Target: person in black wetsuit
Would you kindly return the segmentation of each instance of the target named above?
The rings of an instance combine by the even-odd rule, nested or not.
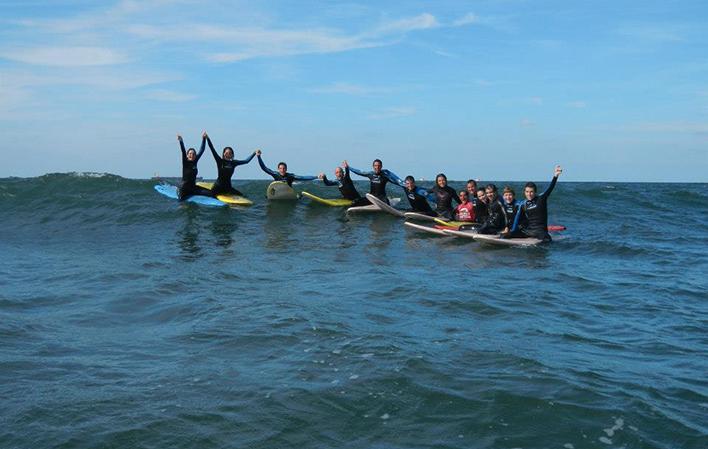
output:
[[[256,154],[255,150],[246,160],[237,160],[233,159],[234,155],[234,150],[230,147],[224,147],[222,154],[223,158],[218,155],[208,135],[206,135],[206,139],[217,166],[218,177],[210,190],[215,194],[229,194],[242,196],[243,194],[232,186],[231,181],[236,166],[248,164]]]
[[[485,221],[488,214],[488,207],[485,189],[482,187],[478,187],[476,193],[476,202],[474,203],[475,207],[475,212],[476,220],[481,223]]]
[[[318,178],[315,176],[303,176],[297,175],[287,172],[287,164],[284,162],[278,162],[278,172],[274,171],[266,166],[262,160],[261,155],[261,150],[256,150],[256,153],[260,167],[266,173],[273,177],[274,181],[284,181],[291,187],[294,181],[310,181]]]
[[[428,192],[424,189],[417,187],[413,176],[410,175],[405,177],[405,185],[404,190],[413,212],[431,216],[437,216],[437,215],[428,202],[424,194]]]
[[[370,182],[370,193],[386,203],[386,204],[390,204],[386,193],[386,183],[391,182],[404,188],[404,182],[394,174],[388,170],[382,169],[382,161],[379,159],[375,159],[372,165],[373,171],[366,172],[350,167],[350,170],[357,175],[369,178]]]
[[[479,228],[478,233],[483,234],[497,234],[503,231],[508,225],[503,206],[498,197],[496,184],[488,184],[485,189],[487,200],[487,216],[481,227]]]
[[[512,227],[512,232],[520,231],[513,236],[537,238],[546,241],[550,241],[551,237],[548,233],[548,218],[547,203],[548,197],[553,190],[562,171],[561,165],[557,165],[554,170],[554,176],[551,182],[545,191],[537,196],[537,187],[535,183],[529,181],[524,188],[525,201],[522,201],[518,212]]]
[[[326,186],[337,186],[343,198],[352,201],[352,206],[358,207],[370,204],[370,202],[364,197],[362,197],[356,189],[350,176],[350,170],[346,161],[343,161],[343,167],[335,167],[335,175],[336,181],[330,181],[323,172],[318,177]]]
[[[450,220],[454,219],[454,209],[451,202],[455,201],[459,204],[461,202],[456,191],[447,185],[447,176],[441,173],[436,176],[436,185],[430,189],[428,189],[428,193],[434,194],[436,199],[436,205],[435,212],[444,219]]]
[[[203,133],[201,146],[199,152],[196,152],[194,148],[190,148],[186,150],[182,137],[178,133],[177,137],[179,142],[182,155],[182,180],[178,192],[178,199],[182,201],[193,195],[200,195],[214,197],[214,193],[210,190],[196,185],[196,181],[198,173],[197,164],[205,149],[206,139],[206,133]]]
[[[509,186],[505,186],[504,191],[503,189],[502,204],[506,220],[507,226],[502,230],[501,235],[508,237],[513,237],[510,228],[514,222],[521,203],[515,200],[515,191]]]

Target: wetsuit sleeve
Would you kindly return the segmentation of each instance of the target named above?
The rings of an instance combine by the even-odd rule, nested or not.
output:
[[[205,150],[206,143],[206,139],[207,138],[203,137],[201,145],[198,154],[197,152],[196,159],[194,160],[198,161],[204,152]]]
[[[328,180],[326,176],[325,175],[322,179],[322,182],[327,186],[337,186],[338,184],[337,182]]]
[[[351,171],[352,172],[360,176],[366,177],[370,179],[373,174],[373,172],[367,172],[361,171],[352,167],[349,167]]]
[[[554,188],[557,182],[558,177],[554,176],[551,182],[545,191],[538,196],[540,197],[544,197],[544,198],[550,195]]]
[[[522,202],[517,202],[518,206],[517,211],[514,218],[513,224],[510,230],[511,232],[515,232],[518,228],[519,223],[522,211]]]
[[[401,187],[405,188],[405,184],[403,180],[400,178],[394,173],[388,170],[382,170],[382,173],[387,177],[389,181]]]
[[[183,141],[182,138],[178,138],[179,141],[182,157],[183,164],[186,160],[187,161],[186,153],[186,149]]]
[[[244,165],[250,163],[251,159],[252,160],[256,153],[254,151],[249,158],[242,160],[235,160],[234,163],[235,166]]]
[[[309,176],[293,175],[293,180],[300,181],[310,181],[318,179],[318,177],[316,176]]]
[[[460,201],[458,194],[457,196],[457,192],[454,189],[450,188],[450,192],[452,195],[453,201],[455,201],[459,204],[457,205],[461,204],[461,199]]]
[[[211,152],[214,158],[217,162],[217,163],[221,161],[221,158],[216,151],[209,137],[207,135],[207,142]]]
[[[263,163],[262,159],[260,155],[258,157],[258,161],[261,168],[264,172],[272,176],[279,176],[277,173],[265,166],[264,161]]]

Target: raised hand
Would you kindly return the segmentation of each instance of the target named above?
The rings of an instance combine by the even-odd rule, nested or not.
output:
[[[557,177],[562,173],[562,169],[560,165],[557,165],[554,170],[554,176]]]
[[[255,152],[257,156],[260,156],[262,153],[260,149],[257,149]]]

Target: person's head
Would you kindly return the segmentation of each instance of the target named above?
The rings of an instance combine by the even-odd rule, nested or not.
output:
[[[341,179],[344,175],[344,172],[342,168],[338,166],[339,167],[336,167],[334,172],[335,176],[337,179]]]
[[[223,159],[228,160],[232,160],[234,156],[234,153],[232,148],[230,147],[225,147],[223,150],[222,155]]]
[[[503,191],[503,197],[505,202],[508,203],[513,203],[513,202],[515,198],[515,193],[513,189],[509,186],[505,186],[505,187]]]
[[[486,202],[486,193],[484,188],[482,187],[478,187],[476,193],[477,198],[482,201],[485,202]]]
[[[287,171],[287,164],[284,162],[279,162],[277,167],[278,169],[278,171],[281,176],[285,176]]]
[[[529,182],[525,184],[524,191],[524,195],[526,199],[530,201],[534,199],[536,195],[537,188],[536,184],[532,182]]]
[[[447,179],[445,174],[441,173],[436,176],[436,184],[440,187],[445,187],[447,184]]]
[[[409,175],[410,176],[406,176],[405,181],[404,179],[406,188],[410,191],[414,190],[416,187],[415,180],[413,176]]]
[[[379,159],[375,159],[372,164],[373,170],[376,174],[379,174],[381,172],[382,168],[382,161]]]
[[[487,198],[488,201],[492,201],[496,199],[497,195],[497,188],[495,184],[490,184],[485,185],[485,194]]]
[[[466,189],[468,193],[468,197],[470,195],[476,195],[477,188],[477,184],[476,181],[472,180],[468,180],[466,185]]]
[[[196,152],[194,148],[189,148],[186,154],[189,161],[194,161],[196,158]]]
[[[460,191],[458,195],[461,203],[464,204],[466,204],[467,203],[469,199],[469,195],[467,191],[465,190],[461,191]]]

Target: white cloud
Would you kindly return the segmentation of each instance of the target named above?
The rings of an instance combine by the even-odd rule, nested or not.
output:
[[[17,48],[0,50],[0,57],[11,60],[28,64],[63,67],[95,66],[120,64],[128,62],[127,56],[120,52],[108,48],[96,47],[32,47],[28,48]]]
[[[380,34],[395,32],[401,32],[403,33],[416,30],[421,30],[435,28],[441,26],[436,17],[428,13],[424,13],[417,16],[396,20],[383,24],[376,29],[375,34],[382,33]]]
[[[411,116],[416,114],[417,110],[412,107],[390,107],[371,114],[367,118],[374,120],[381,120],[397,118]]]
[[[390,92],[392,89],[380,87],[365,86],[347,83],[338,82],[327,86],[318,87],[308,90],[313,93],[328,94],[342,94],[358,96],[363,96]]]
[[[453,22],[453,26],[463,26],[472,24],[476,24],[480,23],[480,18],[476,15],[473,13],[469,13],[457,19]]]

